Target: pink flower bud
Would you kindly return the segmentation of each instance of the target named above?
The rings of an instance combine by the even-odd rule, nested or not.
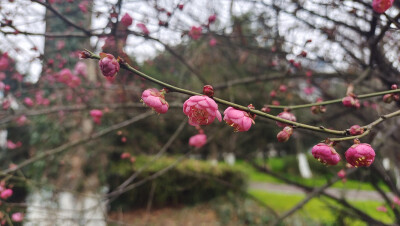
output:
[[[353,136],[362,134],[364,131],[364,129],[358,125],[355,125],[351,126],[349,130],[350,134],[351,135]]]
[[[224,112],[224,116],[223,120],[229,125],[233,127],[235,132],[242,131],[247,131],[250,129],[251,125],[255,123],[253,119],[250,114],[250,113],[240,110],[238,110],[232,107],[228,107]]]
[[[183,106],[183,110],[184,114],[188,116],[189,120],[189,124],[193,126],[203,125],[207,125],[211,124],[216,117],[220,121],[222,120],[222,116],[218,110],[218,106],[216,102],[212,99],[207,96],[203,95],[204,96],[193,96],[184,102]]]
[[[120,68],[120,66],[118,62],[114,57],[113,55],[104,53],[100,53],[100,59],[99,63],[100,69],[103,75],[107,77],[114,77],[118,72]]]
[[[312,148],[312,155],[319,161],[324,164],[331,165],[337,165],[337,164],[340,160],[341,159],[339,154],[337,153],[333,147],[324,143],[319,143]]]
[[[202,33],[202,28],[201,26],[195,27],[197,26],[192,26],[191,29],[188,34],[190,38],[191,37],[193,40],[197,40],[201,37]]]
[[[287,86],[282,84],[282,85],[279,86],[279,91],[282,92],[282,93],[287,91]]]
[[[203,94],[211,98],[214,96],[214,91],[212,86],[210,85],[205,85],[203,88]]]
[[[161,114],[163,114],[167,112],[169,107],[169,105],[166,100],[165,102],[164,92],[161,92],[156,89],[152,88],[153,89],[146,89],[142,94],[141,99],[143,102],[145,104],[150,107],[155,111]]]
[[[121,154],[120,158],[122,159],[126,159],[131,157],[130,153],[126,152],[125,152]]]
[[[24,115],[22,115],[16,119],[16,123],[20,126],[24,125],[28,120],[26,116]]]
[[[182,4],[178,4],[178,8],[179,10],[183,10],[184,5]]]
[[[293,132],[293,131],[292,127],[286,126],[283,130],[278,133],[277,136],[278,142],[287,142],[292,134]]]
[[[385,94],[383,97],[383,102],[387,103],[391,103],[392,102],[394,98],[393,99],[393,94]]]
[[[355,98],[351,96],[347,96],[342,99],[343,106],[344,105],[346,107],[354,107],[358,108],[360,107],[360,103],[359,103],[358,99]]]
[[[393,2],[393,0],[373,0],[372,5],[374,11],[378,13],[383,13],[392,6]]]
[[[122,18],[121,17],[121,22],[124,26],[128,27],[132,24],[133,20],[131,16],[127,13],[126,12]]]
[[[209,45],[212,47],[216,45],[217,44],[217,40],[215,38],[211,38],[209,41]]]
[[[24,99],[24,104],[29,107],[32,107],[34,104],[33,100],[31,98],[27,97],[25,98]]]
[[[192,146],[199,148],[205,145],[207,141],[207,136],[204,134],[199,134],[195,135],[191,137],[190,137],[189,141],[189,145]]]
[[[146,25],[142,23],[138,23],[136,26],[140,29],[145,36],[148,36],[150,32],[146,26]]]
[[[5,199],[10,198],[8,197],[12,196],[13,192],[11,189],[5,189],[5,190],[1,192],[0,197],[0,198]]]
[[[269,95],[270,95],[271,99],[272,98],[276,97],[276,93],[277,94],[275,90],[272,90]]]
[[[15,212],[17,213],[13,213],[11,217],[12,221],[17,222],[22,222],[24,218],[24,214],[20,212]]]
[[[97,109],[94,109],[90,111],[90,114],[93,120],[96,124],[101,124],[101,119],[103,115],[103,112],[102,111]]]
[[[345,153],[345,156],[348,163],[355,167],[366,166],[366,167],[370,166],[373,162],[375,157],[375,153],[371,146],[369,144],[365,143],[361,143],[359,144],[355,144],[350,147]]]
[[[208,20],[209,24],[210,24],[216,21],[217,16],[215,15],[217,14],[212,14],[214,15],[209,16]]]
[[[282,112],[277,115],[277,117],[288,120],[294,122],[296,122],[296,117],[292,113],[285,111]],[[276,122],[279,127],[283,127],[288,126],[290,125],[280,122],[276,121],[278,122]]]
[[[397,84],[392,84],[391,87],[392,90],[398,89],[398,88]]]
[[[346,176],[346,171],[342,169],[337,173],[337,176],[342,179],[344,179]]]

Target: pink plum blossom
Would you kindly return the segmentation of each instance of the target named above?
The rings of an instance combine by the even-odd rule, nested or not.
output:
[[[342,99],[343,106],[344,105],[346,107],[352,107],[359,108],[360,106],[359,100],[358,99],[351,96],[347,96]]]
[[[354,125],[350,127],[349,131],[350,135],[352,135],[353,136],[362,134],[364,131],[364,129],[358,125]]]
[[[20,212],[15,212],[17,213],[13,213],[11,217],[12,221],[17,222],[22,222],[24,218],[24,214]]]
[[[189,145],[192,146],[199,148],[205,145],[207,141],[207,136],[204,134],[200,134],[202,133],[195,135],[191,137],[190,137],[189,141]]]
[[[113,55],[104,53],[100,53],[100,59],[99,64],[102,74],[107,77],[113,77],[117,74],[120,69],[120,66],[118,62],[114,57]]]
[[[236,132],[240,131],[240,132],[249,130],[252,124],[254,124],[254,121],[249,113],[241,110],[238,110],[232,107],[228,107],[224,112],[224,116],[223,120],[229,125],[233,127],[235,131]]]
[[[0,58],[0,70],[4,71],[5,70],[9,67],[9,58],[7,53],[3,53],[3,54]]]
[[[202,33],[202,28],[201,26],[195,27],[197,26],[192,26],[188,34],[190,38],[191,37],[193,40],[197,40],[201,37]]]
[[[34,104],[33,100],[31,98],[27,97],[25,97],[24,100],[24,104],[28,107],[32,107]]]
[[[126,12],[122,18],[121,17],[121,22],[124,26],[128,27],[132,24],[133,20],[131,16],[127,13]]]
[[[208,125],[212,123],[216,117],[220,121],[222,120],[222,116],[218,110],[218,106],[214,100],[205,95],[199,96],[193,96],[184,102],[183,106],[183,110],[184,114],[188,116],[189,120],[189,124],[193,126],[204,125]]]
[[[372,5],[374,11],[378,13],[383,13],[391,7],[394,1],[395,0],[373,0]]]
[[[142,23],[138,23],[136,26],[141,30],[143,34],[147,36],[148,34],[149,36],[150,32],[146,26],[146,25]]]
[[[345,152],[345,156],[348,163],[355,167],[365,166],[366,167],[370,166],[373,162],[375,158],[375,152],[371,146],[372,145],[370,145],[366,143],[362,143],[358,144],[357,143],[353,145]]]
[[[13,192],[11,189],[5,189],[5,190],[1,192],[0,197],[0,198],[5,199],[10,198],[8,197],[12,196]]]
[[[277,116],[277,117],[288,120],[294,122],[296,122],[296,118],[293,113],[286,111],[284,111],[280,113]],[[289,125],[281,122],[276,121],[278,122],[276,122],[279,127],[284,127]]]
[[[130,153],[126,152],[125,152],[121,154],[120,158],[123,159],[127,159],[131,157]]]
[[[86,0],[84,1],[81,2],[81,4],[80,2],[78,6],[80,10],[84,13],[87,13],[88,12],[88,8],[89,2]]]
[[[25,124],[27,121],[28,120],[26,116],[24,115],[20,115],[22,116],[19,116],[16,120],[17,125],[21,126]]]
[[[214,23],[215,22],[217,17],[216,14],[212,14],[214,15],[209,16],[208,20],[209,24]]]
[[[337,176],[342,179],[344,179],[346,176],[346,171],[342,169],[337,173]]]
[[[15,143],[10,140],[7,140],[7,148],[10,149],[14,149],[18,148],[22,146],[22,143],[19,141]]]
[[[216,45],[217,44],[217,40],[215,38],[211,38],[209,41],[209,45],[212,47]]]
[[[340,157],[340,156],[335,150],[332,146],[324,143],[319,143],[312,148],[312,155],[319,161],[324,164],[331,165],[337,165],[341,158]]]
[[[101,124],[101,119],[103,115],[103,112],[102,111],[97,109],[94,109],[90,111],[90,115],[95,123],[97,124]]]
[[[86,76],[87,74],[87,65],[85,63],[80,61],[79,63],[78,61],[74,68],[74,73],[78,75]]]
[[[155,111],[161,114],[163,114],[167,112],[169,107],[169,105],[167,101],[165,101],[164,93],[166,92],[162,91],[161,92],[156,89],[152,88],[153,89],[146,89],[142,94],[141,99],[143,103],[150,107]]]

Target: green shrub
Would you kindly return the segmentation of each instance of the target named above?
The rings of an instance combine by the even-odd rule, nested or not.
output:
[[[151,191],[153,186],[153,197],[151,201],[152,206],[158,207],[167,205],[188,204],[193,204],[209,200],[215,197],[227,194],[228,191],[233,191],[244,190],[246,187],[246,176],[240,171],[224,164],[219,164],[213,167],[209,162],[196,160],[184,160],[174,167],[155,179],[149,181],[134,189],[123,194],[116,200],[111,203],[111,209],[126,209],[138,207],[144,207],[148,204]],[[146,167],[138,176],[133,183],[141,181],[171,165],[176,161],[176,158],[170,157],[163,157],[151,162],[152,156],[138,156],[133,164],[127,160],[113,161],[111,164],[108,182],[112,191],[134,173],[146,165]]]

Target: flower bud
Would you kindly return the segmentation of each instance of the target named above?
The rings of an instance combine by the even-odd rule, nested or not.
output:
[[[211,98],[213,97],[214,93],[213,87],[210,85],[205,85],[203,88],[203,94]]]
[[[364,131],[364,129],[358,125],[355,125],[351,126],[349,130],[350,134],[351,135],[353,136],[362,134]]]

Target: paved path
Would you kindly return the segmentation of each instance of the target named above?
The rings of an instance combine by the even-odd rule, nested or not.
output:
[[[347,189],[329,188],[324,191],[338,198],[344,197],[349,200],[364,200],[385,201],[378,192],[374,191],[359,190],[351,189]],[[249,187],[250,189],[263,190],[270,192],[276,193],[287,194],[307,194],[304,190],[295,186],[284,184],[278,184],[259,182],[250,182]],[[388,193],[389,199],[393,199],[394,195],[392,193]]]

